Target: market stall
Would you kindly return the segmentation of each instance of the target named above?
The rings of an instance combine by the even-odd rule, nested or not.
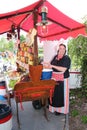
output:
[[[63,38],[65,39],[70,36],[73,37],[75,37],[79,35],[80,34],[86,35],[85,29],[85,25],[82,24],[76,21],[64,14],[59,10],[52,5],[49,1],[45,0],[38,0],[38,1],[28,6],[21,9],[10,12],[4,14],[0,14],[0,34],[6,33],[6,31],[8,35],[10,33],[11,38],[12,36],[13,35],[18,34],[18,39],[20,39],[20,33],[21,29],[27,32],[32,29],[34,28],[37,30],[37,34],[34,37],[34,60],[35,64],[37,64],[38,56],[38,49],[37,38],[38,36],[40,40],[57,40],[61,38]],[[5,27],[4,25],[5,22]],[[59,17],[56,17],[57,16]]]
[[[0,34],[6,33],[7,31],[7,36],[9,36],[8,33],[10,33],[10,39],[12,35],[15,35],[15,31],[16,31],[18,36],[18,40],[20,40],[20,31],[21,29],[27,32],[28,34],[25,42],[21,43],[19,43],[17,55],[17,64],[23,68],[27,70],[29,70],[29,65],[38,65],[38,48],[37,37],[39,37],[39,39],[44,41],[47,40],[58,40],[61,38],[67,39],[69,36],[74,37],[78,36],[80,34],[86,35],[85,30],[85,25],[82,24],[70,18],[57,9],[47,1],[45,0],[39,0],[31,5],[15,11],[6,13],[4,14],[0,14]],[[31,36],[33,29],[35,31],[34,35]],[[19,85],[20,87],[20,83],[16,85]],[[47,95],[47,93],[44,94]],[[5,22],[5,27],[4,25]],[[30,31],[31,29],[32,31]],[[17,103],[17,100],[16,101]]]

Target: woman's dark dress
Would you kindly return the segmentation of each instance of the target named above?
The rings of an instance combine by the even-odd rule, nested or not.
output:
[[[52,104],[50,104],[54,107],[60,107],[64,106],[64,81],[57,81],[57,83],[54,90],[54,96],[53,94]],[[64,78],[68,78],[69,77],[69,73],[70,63],[71,62],[69,57],[66,55],[65,55],[62,59],[58,60],[56,55],[51,62],[52,65],[61,66],[62,67],[66,67],[67,69],[64,74]],[[57,70],[53,68],[53,72],[61,72]]]

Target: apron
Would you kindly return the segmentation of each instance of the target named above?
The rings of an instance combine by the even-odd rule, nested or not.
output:
[[[52,112],[56,112],[54,111],[65,114],[69,113],[69,91],[68,78],[67,78],[65,79],[64,80],[64,106],[60,107],[56,107],[51,105],[50,103],[49,107],[49,111]]]

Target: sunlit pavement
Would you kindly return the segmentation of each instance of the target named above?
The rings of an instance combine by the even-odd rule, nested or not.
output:
[[[26,102],[22,104],[24,105],[23,106],[24,110],[21,110],[20,105],[19,103],[19,115],[21,127],[20,130],[64,130],[65,119],[65,115],[62,114],[58,116],[55,116],[54,113],[50,113],[48,110],[48,116],[49,120],[48,122],[44,116],[44,112],[43,109],[37,110],[34,109],[32,105],[32,102]],[[13,115],[12,120],[13,123],[12,124],[13,127],[12,130],[19,130],[17,122],[16,113],[16,107],[14,99],[11,99],[12,115]]]

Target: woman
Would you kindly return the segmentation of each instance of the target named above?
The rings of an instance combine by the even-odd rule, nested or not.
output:
[[[59,47],[59,49],[57,55],[55,56],[54,57],[51,62],[52,63],[45,63],[46,67],[51,68],[52,68],[53,72],[52,73],[52,79],[56,80],[56,85],[54,90],[53,101],[52,99],[52,104],[49,105],[49,109],[51,112],[55,112],[55,114],[63,113],[66,114],[69,112],[69,89],[68,84],[69,72],[71,61],[69,57],[69,56],[66,55],[66,46],[64,44],[60,44]]]

